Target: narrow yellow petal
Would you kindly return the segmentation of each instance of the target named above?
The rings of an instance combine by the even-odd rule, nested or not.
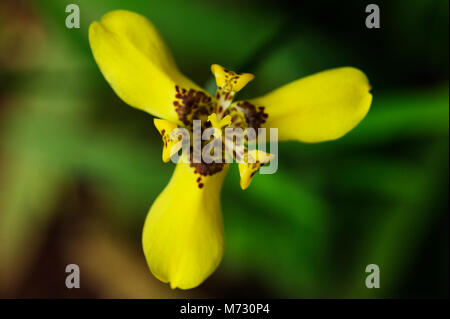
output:
[[[180,150],[182,146],[182,144],[179,140],[172,137],[173,130],[177,128],[177,125],[169,121],[165,120],[157,119],[155,117],[154,122],[155,126],[161,135],[162,136],[163,146],[162,159],[166,164],[170,160],[171,156]]]
[[[203,282],[218,266],[222,257],[224,245],[220,201],[220,193],[223,181],[228,167],[224,166],[221,171],[211,176],[202,176],[196,173],[189,163],[178,163],[169,183],[153,204],[146,219],[142,238],[143,248],[150,270],[160,280],[167,283],[173,288],[189,289],[197,286]]]
[[[247,101],[236,102],[237,105],[248,103],[265,112],[268,116],[263,118],[263,127],[272,128],[278,128],[278,140],[294,140],[311,143],[337,139],[343,136],[357,125],[366,115],[370,107],[372,99],[369,82],[364,73],[357,69],[350,67],[343,67],[322,72],[294,81],[264,96]]]
[[[156,29],[149,20],[138,14],[123,10],[111,11],[103,16],[100,22],[93,22],[89,29],[89,40],[93,55],[99,67],[105,78],[119,97],[128,104],[156,116],[181,124],[174,106],[175,96],[177,94],[176,85],[187,90],[192,89],[203,92],[199,87],[179,72],[170,53]]]
[[[244,162],[238,164],[240,175],[240,187],[244,190],[249,186],[253,177],[256,173],[261,167],[263,165],[273,160],[274,156],[273,154],[268,153],[258,150],[250,150],[245,158]]]

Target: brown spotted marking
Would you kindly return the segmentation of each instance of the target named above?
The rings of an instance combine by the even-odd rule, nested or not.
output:
[[[177,84],[175,87],[176,92],[175,97],[176,100],[173,103],[179,119],[185,125],[190,125],[194,119],[200,119],[200,115],[207,116],[213,111],[215,104],[211,97],[202,91],[197,91],[193,89],[186,90],[185,88],[180,88]]]
[[[254,105],[247,101],[243,101],[236,104],[244,110],[246,120],[248,127],[252,127],[256,130],[261,127],[265,123],[267,118],[268,118],[268,114],[264,112],[265,107],[261,106],[260,105],[257,109]]]

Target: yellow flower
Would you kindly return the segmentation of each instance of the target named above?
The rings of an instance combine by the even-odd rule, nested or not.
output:
[[[372,100],[368,79],[360,70],[350,67],[338,68],[322,72],[297,80],[263,96],[250,100],[233,102],[234,95],[253,79],[253,75],[233,72],[215,64],[210,67],[218,85],[217,94],[213,97],[179,71],[169,51],[154,26],[144,17],[136,13],[120,10],[111,12],[102,17],[101,21],[92,23],[89,30],[89,39],[94,58],[105,78],[119,97],[128,104],[156,116],[155,124],[163,139],[163,161],[168,161],[171,155],[178,151],[179,147],[171,148],[178,142],[171,133],[178,126],[186,128],[192,133],[193,120],[201,120],[201,128],[214,127],[214,136],[222,138],[222,130],[226,128],[278,128],[279,141],[292,140],[311,143],[333,140],[341,137],[355,127],[367,114]],[[175,288],[188,289],[198,286],[218,267],[223,254],[224,245],[220,201],[220,192],[228,167],[226,163],[196,163],[189,158],[184,162],[178,163],[170,182],[152,205],[145,222],[142,239],[144,253],[150,269],[157,278]],[[273,155],[258,151],[248,151],[245,147],[242,151],[244,162],[239,164],[242,189],[248,188],[252,178],[261,165],[273,159]]]

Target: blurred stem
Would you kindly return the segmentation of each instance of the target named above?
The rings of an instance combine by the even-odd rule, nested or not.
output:
[[[441,189],[443,177],[449,175],[443,173],[448,164],[448,138],[434,143],[427,153],[423,167],[423,180],[416,189],[414,199],[409,198],[400,206],[390,212],[391,216],[374,223],[373,230],[360,245],[361,251],[361,256],[355,264],[357,268],[352,271],[353,281],[352,290],[348,296],[361,298],[368,297],[374,297],[378,295],[395,297],[390,294],[395,294],[402,277],[407,275],[406,270],[412,266],[412,260],[417,252],[413,248],[418,247],[429,230],[429,226],[441,211],[433,210],[432,206],[442,194],[434,191]],[[377,264],[380,268],[380,286],[384,289],[365,289],[365,266],[372,263]]]

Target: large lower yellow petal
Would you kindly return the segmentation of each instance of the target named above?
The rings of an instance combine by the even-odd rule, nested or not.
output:
[[[318,73],[292,82],[264,96],[247,101],[257,107],[264,107],[264,111],[268,116],[263,126],[267,128],[278,128],[278,140],[294,140],[311,143],[337,139],[353,129],[366,115],[370,107],[372,99],[369,82],[365,74],[356,68],[348,67],[342,67]]]
[[[220,192],[227,169],[226,165],[220,172],[210,176],[202,176],[194,173],[195,169],[191,167],[189,163],[178,163],[170,182],[153,204],[149,212],[144,226],[142,239],[144,252],[150,269],[159,280],[170,283],[171,287],[185,289],[194,288],[203,282],[218,266],[222,257],[224,244],[220,200]]]
[[[176,66],[170,53],[156,29],[149,20],[138,14],[123,10],[111,11],[103,16],[100,22],[93,22],[89,29],[89,41],[95,59],[102,73],[118,96],[129,105],[143,110],[164,119],[181,124],[173,104],[177,93],[175,87],[176,85],[187,90],[192,89],[197,91],[201,90],[198,86],[181,74]]]

